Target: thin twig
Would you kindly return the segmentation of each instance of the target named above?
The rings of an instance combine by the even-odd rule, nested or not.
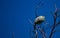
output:
[[[35,38],[38,38],[37,27],[36,29],[36,24],[34,22],[34,28]]]
[[[46,35],[44,31],[40,28],[37,29],[41,32],[42,36],[42,38],[46,38]]]

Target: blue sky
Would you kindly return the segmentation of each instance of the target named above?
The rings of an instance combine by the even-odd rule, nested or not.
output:
[[[35,7],[40,0],[0,0],[0,38],[12,38],[12,34],[14,31],[14,34],[15,38],[30,38],[30,30],[32,30],[32,26],[29,22],[28,19],[31,19],[32,21],[33,22],[35,18]],[[42,15],[46,16],[46,22],[47,20],[49,24],[53,24],[53,19],[51,13],[50,15],[50,11],[53,11],[53,13],[55,9],[54,6],[55,2],[58,8],[60,8],[60,0],[42,0],[44,4],[45,5],[40,7],[42,8],[39,8],[38,13],[38,15]],[[60,34],[59,31],[57,34],[56,32],[53,38],[59,38]],[[49,31],[48,32],[49,34]]]

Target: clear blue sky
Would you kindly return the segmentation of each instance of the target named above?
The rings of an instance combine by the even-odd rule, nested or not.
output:
[[[12,32],[14,32],[14,34],[15,38],[30,38],[30,30],[32,27],[32,25],[28,22],[28,18],[29,18],[33,21],[34,21],[35,15],[34,11],[35,13],[35,8],[36,4],[40,1],[38,0],[0,0],[0,38],[12,38]],[[60,0],[41,0],[44,2],[44,6],[41,7],[38,11],[38,15],[45,15],[46,16],[46,20],[51,24],[53,24],[52,21],[53,23],[53,19],[50,13],[50,11],[53,11],[53,13],[55,9],[54,6],[55,2],[58,8],[60,8]],[[56,32],[53,38],[60,38],[60,33],[58,32],[57,34]],[[49,34],[49,31],[48,32]]]

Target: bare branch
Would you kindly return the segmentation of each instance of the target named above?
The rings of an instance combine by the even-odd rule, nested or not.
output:
[[[43,38],[46,38],[45,32],[40,28],[38,28],[41,33]]]
[[[55,3],[55,12],[54,12],[57,17],[59,10],[60,12],[60,9],[57,8],[56,5]]]
[[[56,11],[55,9],[54,15],[53,19],[54,17],[54,24],[51,31],[49,38],[51,38],[53,34],[55,28],[57,27],[55,26],[59,24],[59,23],[56,24],[57,16],[58,18],[58,13],[60,10],[58,10],[56,6],[55,4]]]
[[[38,34],[37,29],[35,34],[36,38],[38,38]]]
[[[33,24],[32,20],[28,19],[29,23],[33,25]]]
[[[53,33],[57,32],[57,30],[54,30]]]
[[[56,10],[55,9],[54,16],[54,24],[50,34],[49,37],[50,38],[52,37],[54,29],[55,29],[56,24],[57,14]]]
[[[55,33],[59,31],[60,31],[60,29],[56,30],[54,30],[53,33]]]
[[[58,26],[59,26],[60,22],[60,21],[55,25]]]

